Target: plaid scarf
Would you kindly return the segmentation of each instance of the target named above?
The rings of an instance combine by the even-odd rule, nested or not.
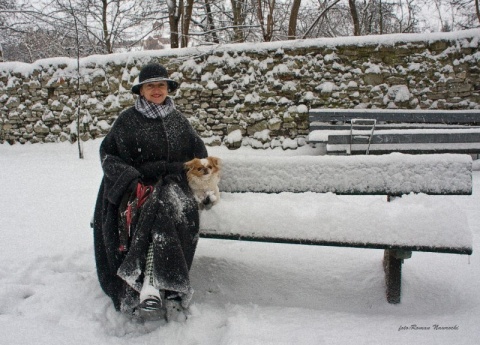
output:
[[[146,117],[152,119],[161,118],[165,118],[171,111],[175,109],[174,101],[169,97],[166,98],[164,104],[157,104],[147,101],[142,95],[136,99],[135,108]]]

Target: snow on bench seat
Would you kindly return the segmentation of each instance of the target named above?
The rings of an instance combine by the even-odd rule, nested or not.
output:
[[[307,193],[283,193],[275,194],[253,193],[221,193],[221,201],[211,209],[202,211],[200,228],[203,237],[250,240],[258,240],[270,242],[311,244],[388,249],[400,249],[414,251],[434,251],[452,253],[472,254],[472,236],[465,213],[446,197],[421,194],[410,194],[389,202],[379,196],[340,196],[330,193]]]
[[[321,193],[330,192],[338,194],[380,194],[399,195],[411,193],[442,194],[471,194],[472,186],[471,157],[467,155],[453,154],[412,155],[397,153],[392,153],[387,155],[375,156],[310,156],[274,157],[259,156],[228,158],[223,158],[223,169],[220,190],[227,192],[263,192],[268,193],[291,192],[314,192]]]
[[[313,244],[446,252],[467,254],[472,252],[472,236],[466,220],[466,215],[446,197],[432,197],[425,194],[472,194],[471,157],[467,155],[409,155],[393,153],[385,156],[321,156],[265,157],[261,156],[229,158],[223,160],[223,172],[220,187],[222,191],[220,203],[210,210],[201,212],[201,232],[203,237],[257,240],[276,242]],[[386,198],[374,197],[342,196],[337,194],[376,194],[405,195],[389,203]]]

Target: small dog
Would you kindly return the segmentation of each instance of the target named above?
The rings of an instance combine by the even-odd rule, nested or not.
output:
[[[220,196],[218,185],[220,180],[221,160],[216,157],[210,156],[203,159],[196,158],[185,163],[187,178],[189,185],[193,192],[195,198],[201,209],[206,208],[208,209],[212,206],[219,202]]]

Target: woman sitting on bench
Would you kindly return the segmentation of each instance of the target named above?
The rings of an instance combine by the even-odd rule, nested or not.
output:
[[[207,157],[205,145],[186,119],[175,107],[173,101],[167,94],[177,90],[178,84],[170,79],[165,68],[157,63],[147,65],[141,70],[138,83],[132,87],[132,93],[139,95],[134,105],[121,113],[101,145],[100,154],[104,175],[100,188],[94,213],[94,243],[98,277],[102,289],[111,298],[116,309],[125,313],[142,318],[175,317],[184,317],[193,293],[189,280],[189,273],[198,240],[199,217],[197,204],[188,185],[183,165],[188,160]]]

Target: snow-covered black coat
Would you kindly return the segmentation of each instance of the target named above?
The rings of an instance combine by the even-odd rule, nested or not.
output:
[[[198,208],[188,185],[185,174],[181,168],[185,162],[194,158],[203,158],[207,156],[205,145],[184,116],[175,109],[164,118],[148,119],[132,107],[120,114],[100,146],[100,157],[104,174],[96,202],[94,217],[94,246],[98,277],[102,289],[112,299],[117,310],[128,310],[134,307],[138,296],[149,243],[153,241],[155,258],[154,267],[155,285],[160,289],[174,290],[184,293],[189,288],[188,275],[197,243],[199,226]],[[119,206],[125,194],[131,192],[137,181],[156,186],[154,191],[143,207],[128,253],[122,253],[119,249]]]

